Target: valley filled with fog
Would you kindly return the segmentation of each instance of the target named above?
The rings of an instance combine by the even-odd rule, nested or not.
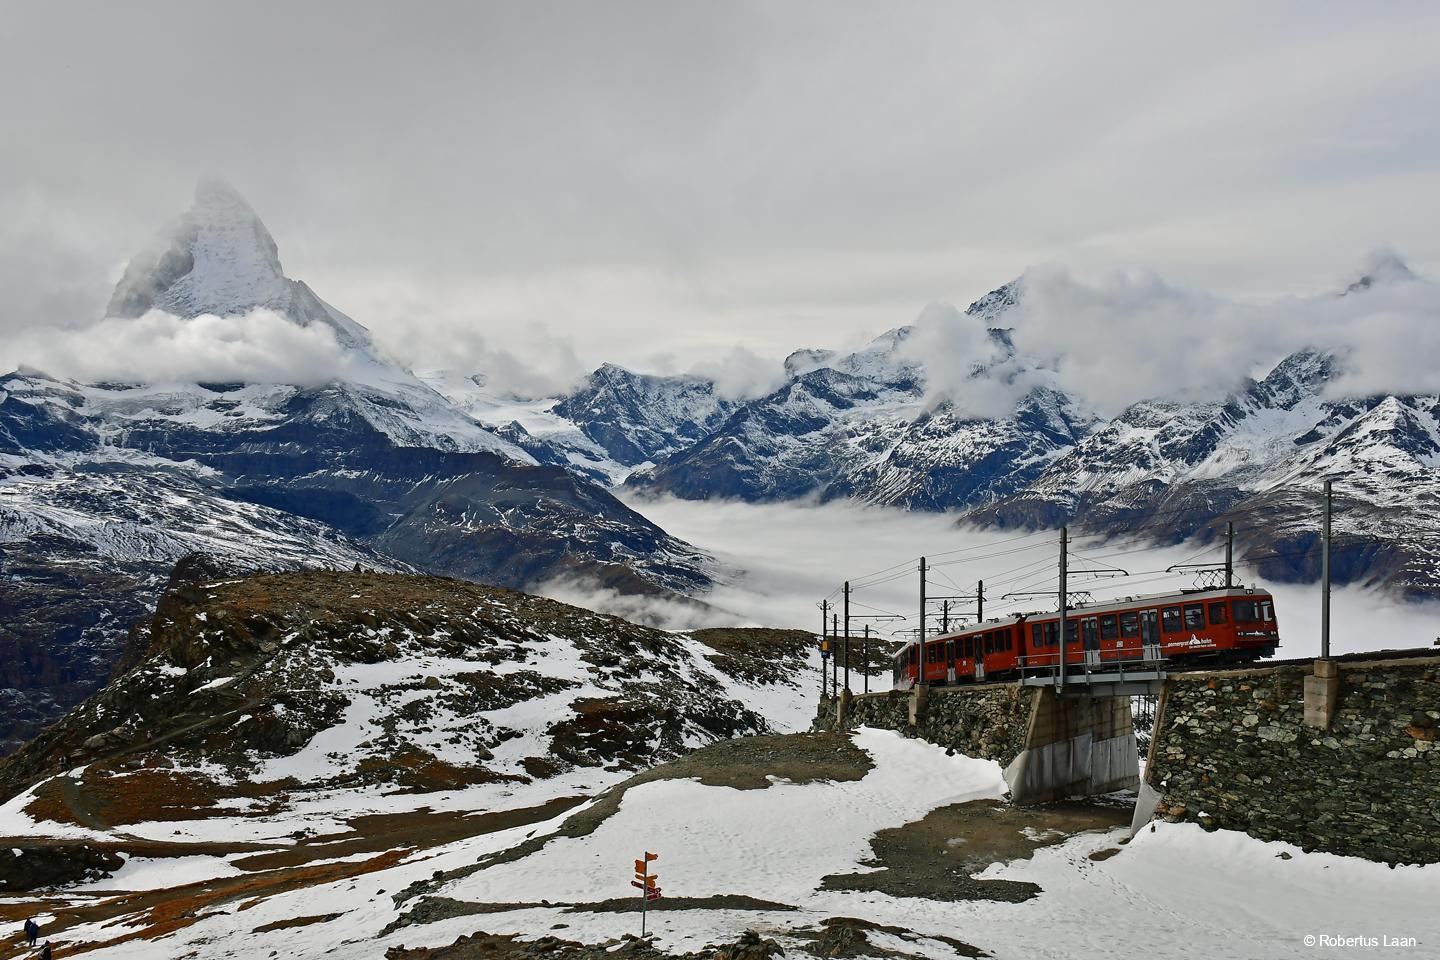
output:
[[[1053,596],[1003,599],[1004,594],[1055,590],[1059,531],[1022,532],[975,529],[958,525],[955,515],[910,512],[841,502],[822,504],[766,504],[629,497],[626,503],[668,531],[712,554],[729,572],[705,599],[714,611],[624,597],[571,584],[551,584],[548,594],[600,610],[656,619],[674,628],[736,622],[817,630],[821,598],[837,599],[842,582],[852,581],[852,616],[897,612],[910,618],[903,622],[878,624],[877,629],[914,629],[918,607],[918,557],[925,554],[931,565],[931,595],[938,593],[936,585],[954,586],[954,594],[972,594],[977,580],[986,580],[986,617],[1055,608]],[[1223,563],[1223,542],[1162,546],[1135,540],[1073,537],[1071,547],[1070,592],[1089,590],[1096,601],[1194,586],[1194,575],[1164,573],[1166,568],[1181,563]],[[1440,604],[1406,602],[1380,591],[1348,586],[1334,589],[1332,597],[1332,653],[1425,646],[1440,636]],[[1246,565],[1237,563],[1237,581],[1274,592],[1282,639],[1280,657],[1318,656],[1321,596],[1318,584],[1280,584],[1258,578]],[[1129,571],[1129,577],[1100,576],[1106,566]]]

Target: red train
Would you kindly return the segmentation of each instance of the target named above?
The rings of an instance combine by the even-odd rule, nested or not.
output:
[[[1273,655],[1279,641],[1272,594],[1258,589],[1230,588],[1151,595],[1071,608],[1067,612],[1065,655],[1067,668],[1118,666],[1122,662],[1151,661],[1163,658],[1179,661],[1245,662]],[[907,643],[893,658],[894,689],[908,689],[916,683],[917,667],[923,662],[925,681],[933,685],[1015,679],[1022,675],[1052,672],[1059,666],[1059,613],[1021,615],[971,626],[926,640],[922,657],[917,642]]]

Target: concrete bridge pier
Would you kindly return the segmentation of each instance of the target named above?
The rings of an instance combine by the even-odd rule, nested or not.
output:
[[[1072,797],[1098,795],[1139,786],[1138,751],[1132,723],[1130,697],[1059,697],[1052,686],[1031,688],[1032,701],[1023,748],[1003,772],[1014,804],[1038,804]]]

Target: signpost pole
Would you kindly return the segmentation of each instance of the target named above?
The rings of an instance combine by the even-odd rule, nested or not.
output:
[[[649,873],[649,863],[658,859],[658,855],[646,851],[642,860],[637,858],[634,862],[635,878],[632,882],[632,886],[639,888],[641,897],[641,938],[646,935],[647,906],[649,901],[660,899],[661,891],[656,883],[658,875]]]

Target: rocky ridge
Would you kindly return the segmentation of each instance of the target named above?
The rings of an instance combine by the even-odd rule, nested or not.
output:
[[[162,780],[192,795],[210,796],[220,814],[220,799],[242,785],[251,799],[301,792],[379,786],[414,792],[542,779],[585,767],[631,772],[718,738],[771,731],[770,721],[745,705],[742,693],[769,686],[798,691],[810,635],[775,632],[762,640],[763,653],[739,653],[728,643],[723,657],[699,641],[501,588],[409,574],[306,571],[203,582],[213,566],[191,560],[149,620],[135,629],[119,675],[100,692],[0,763],[0,798],[7,799],[41,782],[64,764],[85,764],[84,790],[105,793],[107,781],[130,778]],[[746,674],[759,656],[792,667],[793,674],[737,678],[715,664]]]

